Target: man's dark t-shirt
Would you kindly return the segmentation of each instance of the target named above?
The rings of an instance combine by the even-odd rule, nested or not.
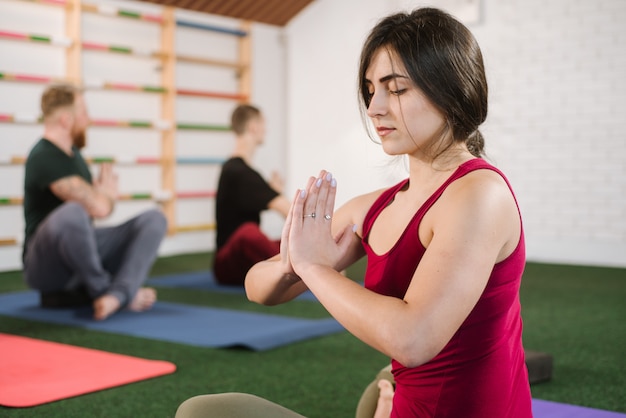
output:
[[[93,180],[88,167],[77,148],[72,146],[73,156],[68,155],[54,144],[44,138],[38,141],[30,152],[25,165],[24,194],[23,206],[25,222],[25,233],[24,252],[30,238],[35,232],[40,223],[53,211],[64,202],[57,197],[50,189],[50,184],[64,177],[79,175],[89,183]]]
[[[219,180],[216,199],[216,212],[217,234],[216,243],[218,251],[225,244],[230,236],[243,224],[249,222],[260,223],[260,213],[268,207],[269,202],[279,195],[262,177],[259,173],[245,163],[241,157],[235,157],[228,160],[223,164]]]

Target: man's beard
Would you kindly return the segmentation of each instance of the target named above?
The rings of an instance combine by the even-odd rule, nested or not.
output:
[[[73,141],[73,145],[78,149],[80,150],[84,148],[86,144],[86,130],[82,129],[84,130],[76,131],[75,131],[72,136]]]

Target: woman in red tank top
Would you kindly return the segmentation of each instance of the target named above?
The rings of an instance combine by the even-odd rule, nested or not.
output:
[[[487,116],[487,86],[480,48],[469,30],[448,14],[436,9],[426,8],[387,17],[374,27],[363,47],[359,75],[360,99],[386,154],[407,156],[409,171],[408,178],[392,188],[358,196],[335,211],[334,204],[337,183],[330,173],[323,171],[296,194],[282,234],[280,255],[252,267],[245,280],[249,299],[266,305],[286,302],[309,288],[323,305],[350,333],[391,358],[396,393],[387,385],[375,416],[401,418],[528,418],[532,416],[530,391],[523,353],[519,290],[525,259],[522,223],[515,197],[504,175],[481,158],[484,141],[478,129]],[[368,257],[364,287],[341,275],[341,271],[364,256]]]

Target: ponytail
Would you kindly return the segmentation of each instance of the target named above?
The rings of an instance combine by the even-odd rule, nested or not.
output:
[[[474,132],[469,135],[465,141],[467,147],[470,153],[476,157],[481,157],[484,153],[484,144],[485,146],[484,138],[482,134],[479,130],[475,130]]]

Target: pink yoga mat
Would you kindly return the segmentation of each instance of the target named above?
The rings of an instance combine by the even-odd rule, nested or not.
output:
[[[0,333],[0,405],[11,407],[30,407],[63,399],[173,373],[177,367],[171,362],[145,359],[53,342]]]

